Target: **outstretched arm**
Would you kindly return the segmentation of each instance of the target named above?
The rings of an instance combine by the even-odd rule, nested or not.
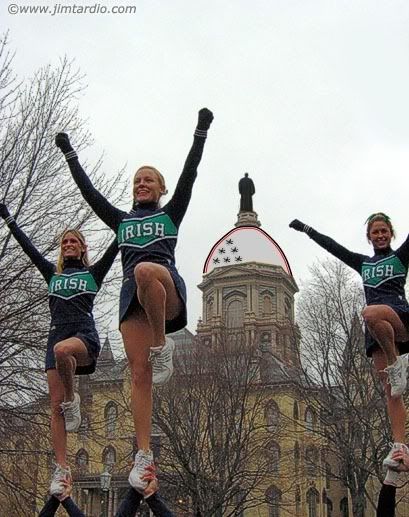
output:
[[[169,215],[174,223],[179,226],[186,212],[191,196],[193,184],[197,176],[197,168],[201,160],[202,155],[207,135],[207,132],[213,120],[213,115],[211,111],[206,108],[202,108],[199,112],[198,117],[198,121],[194,136],[193,144],[186,159],[185,164],[173,195],[171,199],[164,209]]]
[[[74,150],[66,133],[58,133],[55,139],[56,146],[63,152],[74,180],[79,188],[84,198],[101,220],[111,228],[116,231],[123,216],[124,212],[114,207],[94,186],[80,164],[78,158],[76,151]]]
[[[118,252],[117,237],[111,243],[100,260],[99,260],[89,268],[98,286],[100,287],[105,277],[112,265]]]
[[[362,264],[366,257],[363,255],[352,252],[342,246],[332,239],[318,232],[309,226],[296,219],[289,224],[289,226],[297,231],[305,233],[319,245],[340,260],[355,270],[359,272]]]
[[[37,268],[48,283],[50,280],[55,270],[54,265],[43,257],[43,256],[31,242],[27,236],[19,227],[14,219],[10,214],[5,204],[0,203],[0,215],[5,221],[13,235],[23,250]]]

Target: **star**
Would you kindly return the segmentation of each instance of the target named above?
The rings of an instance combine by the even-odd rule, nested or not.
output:
[[[227,241],[226,239],[226,244],[230,245],[233,244],[233,240],[232,239],[228,239]]]
[[[238,257],[235,257],[236,262],[241,262],[242,261],[242,257],[240,256],[236,256]]]
[[[238,248],[237,247],[233,247],[232,249],[231,247],[231,252],[233,253],[237,253],[238,252]]]
[[[218,259],[217,257],[213,259],[213,263],[215,263],[215,264],[220,262],[219,257]]]
[[[224,260],[224,262],[229,263],[230,262],[230,258],[229,257],[225,257]]]
[[[219,254],[224,254],[225,253],[225,249],[223,248],[221,248],[218,250]]]

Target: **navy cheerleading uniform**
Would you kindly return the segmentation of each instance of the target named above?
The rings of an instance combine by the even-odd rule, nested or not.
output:
[[[6,221],[13,235],[24,251],[43,276],[48,286],[48,294],[51,319],[45,362],[45,370],[56,368],[54,352],[54,347],[58,342],[73,337],[79,338],[87,348],[91,364],[84,366],[77,366],[74,374],[81,375],[90,374],[95,371],[97,359],[100,351],[100,343],[92,312],[95,297],[118,252],[116,238],[110,245],[100,260],[91,266],[87,267],[83,265],[80,259],[68,259],[64,261],[62,273],[57,273],[55,265],[44,258],[10,215]]]
[[[197,176],[197,168],[201,159],[207,132],[196,128],[193,144],[188,155],[182,172],[171,200],[161,208],[157,203],[134,203],[133,208],[129,213],[118,209],[111,205],[107,199],[95,189],[79,162],[76,152],[72,150],[64,153],[73,177],[85,199],[102,221],[117,233],[118,246],[121,251],[123,274],[123,282],[120,294],[119,319],[120,324],[126,319],[129,314],[142,309],[136,295],[137,289],[134,273],[135,266],[142,262],[152,262],[164,266],[169,272],[172,278],[182,306],[180,313],[173,320],[165,320],[165,333],[172,333],[185,327],[187,323],[186,298],[186,287],[184,281],[177,271],[175,263],[175,250],[179,227],[186,212],[191,196],[193,184]]]
[[[367,305],[386,305],[392,308],[400,318],[405,327],[409,330],[409,305],[405,295],[405,286],[409,261],[409,235],[401,246],[395,251],[390,248],[379,250],[375,249],[375,253],[372,257],[352,252],[348,250],[330,238],[319,233],[311,227],[304,225],[304,232],[314,241],[334,256],[359,273],[362,278]],[[371,356],[374,348],[378,345],[366,328],[365,337],[367,356]],[[409,353],[409,342],[397,343],[400,354]]]

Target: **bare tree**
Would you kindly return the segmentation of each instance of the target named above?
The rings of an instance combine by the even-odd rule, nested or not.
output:
[[[53,145],[56,132],[64,130],[71,134],[79,151],[91,144],[91,137],[78,112],[78,99],[84,88],[83,76],[67,58],[63,58],[57,67],[43,66],[28,80],[19,80],[13,72],[13,55],[9,49],[7,35],[2,35],[0,42],[0,201],[6,203],[19,225],[31,239],[37,248],[50,259],[56,258],[59,234],[67,227],[85,228],[88,232],[93,224],[90,240],[98,254],[114,236],[95,224],[96,219],[79,194],[60,151]],[[7,226],[0,221],[0,427],[2,436],[13,436],[14,430],[11,424],[16,418],[28,426],[38,423],[38,433],[45,432],[44,424],[32,418],[33,401],[45,392],[43,367],[49,320],[46,286],[43,279],[10,234]],[[122,170],[109,180],[99,172],[101,160],[87,168],[97,188],[115,203],[123,194]],[[4,456],[0,462],[0,476],[14,484],[2,470]],[[110,294],[104,290],[101,301]],[[26,442],[25,450],[35,446]]]
[[[160,436],[159,464],[161,469],[161,476],[172,489],[173,497],[180,509],[189,515],[216,516],[228,516],[239,515],[246,509],[258,506],[266,501],[263,494],[260,499],[260,489],[279,460],[271,443],[279,440],[281,427],[271,422],[269,427],[264,416],[269,403],[272,399],[270,387],[260,383],[259,352],[254,344],[246,342],[243,331],[230,334],[225,333],[213,348],[205,347],[198,339],[188,352],[177,356],[174,376],[167,386],[156,391],[153,420],[154,427]]]
[[[302,290],[298,306],[298,321],[302,335],[302,361],[309,387],[303,392],[312,411],[310,423],[321,437],[326,464],[334,477],[338,477],[349,490],[352,502],[353,516],[364,517],[367,499],[373,506],[375,502],[366,491],[366,485],[370,476],[374,475],[381,479],[381,465],[387,450],[389,428],[382,388],[365,353],[363,327],[361,313],[364,303],[363,292],[352,272],[338,261],[329,260],[311,267],[311,279]]]

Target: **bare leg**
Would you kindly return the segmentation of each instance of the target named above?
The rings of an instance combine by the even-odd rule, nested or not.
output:
[[[58,372],[54,369],[49,369],[47,372],[47,376],[51,405],[51,436],[53,448],[56,458],[58,464],[65,468],[67,467],[66,456],[67,439],[66,437],[65,424],[63,416],[61,412],[61,404],[64,398],[64,387]]]
[[[54,347],[54,351],[56,362],[56,368],[64,388],[64,402],[71,402],[74,398],[74,393],[73,388],[75,371],[77,364],[82,366],[90,363],[90,360],[86,346],[81,340],[75,337],[71,337],[58,343]]]
[[[387,362],[385,354],[381,349],[377,348],[372,354],[374,365],[381,380],[385,391],[388,415],[389,416],[394,442],[399,443],[405,443],[406,408],[405,407],[402,396],[391,398],[391,388],[387,381],[387,377],[383,370],[387,367]]]
[[[387,365],[391,365],[395,363],[397,358],[397,353],[395,341],[404,341],[409,340],[409,334],[399,317],[393,309],[385,305],[372,305],[365,308],[362,313],[370,333],[377,342],[385,354]]]
[[[163,266],[148,262],[139,263],[135,268],[135,278],[137,286],[137,293],[138,299],[145,312],[148,321],[152,331],[152,347],[160,346],[165,344],[165,319],[173,319],[178,315],[181,309],[181,302],[177,294],[172,277],[167,269]]]
[[[131,370],[131,403],[136,437],[139,449],[149,450],[150,445],[152,410],[152,369],[149,360],[150,348],[165,344],[165,319],[173,319],[180,313],[181,303],[172,278],[168,270],[163,266],[148,262],[138,264],[135,268],[135,278],[137,285],[137,293],[138,299],[144,311],[130,316],[121,324],[121,331],[127,356]]]
[[[153,334],[149,323],[144,313],[131,316],[121,324],[121,331],[131,371],[131,406],[135,429],[136,438],[139,449],[149,450],[150,446],[152,407],[152,371],[151,366],[148,360],[149,356],[149,350],[153,342]]]

